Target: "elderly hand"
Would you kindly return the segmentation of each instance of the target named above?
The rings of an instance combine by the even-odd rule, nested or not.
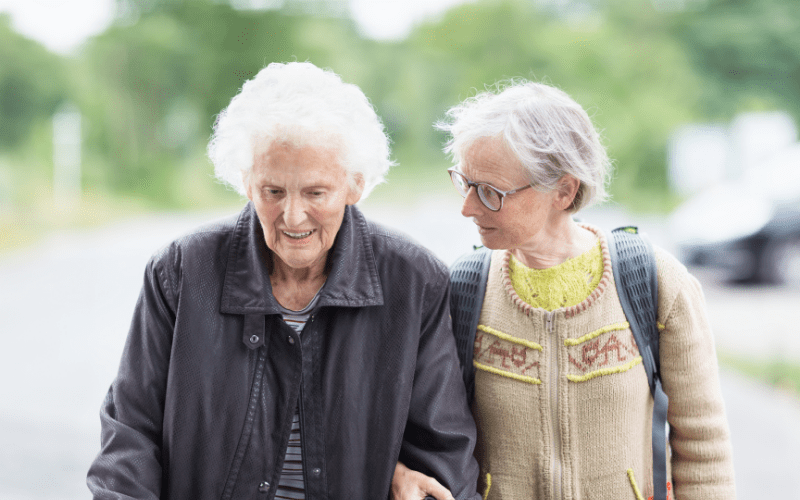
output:
[[[434,497],[438,500],[454,500],[454,498],[448,489],[443,486],[436,480],[419,472],[410,469],[399,461],[396,466],[394,475],[392,480],[391,495],[391,500],[421,500],[428,496]]]

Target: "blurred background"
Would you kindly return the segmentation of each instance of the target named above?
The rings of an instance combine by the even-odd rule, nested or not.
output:
[[[308,60],[363,88],[387,126],[398,165],[362,205],[369,216],[406,231],[449,263],[479,241],[470,222],[459,216],[460,200],[443,170],[450,164],[440,150],[445,137],[430,126],[451,106],[500,79],[519,76],[552,84],[566,91],[589,111],[614,160],[613,201],[580,216],[605,228],[637,223],[656,243],[677,254],[703,282],[722,367],[723,388],[731,424],[740,498],[800,498],[800,487],[791,474],[800,466],[800,239],[800,35],[800,2],[793,0],[72,0],[0,0],[0,451],[0,499],[89,498],[82,479],[99,445],[98,405],[114,375],[147,258],[154,250],[203,221],[238,211],[243,199],[216,182],[204,151],[215,118],[246,81],[271,61]]]

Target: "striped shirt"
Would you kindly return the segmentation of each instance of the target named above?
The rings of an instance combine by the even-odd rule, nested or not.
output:
[[[277,500],[288,500],[305,499],[304,488],[301,435],[299,413],[299,407],[295,407],[288,444],[275,498]],[[319,291],[309,304],[300,311],[294,311],[281,307],[281,311],[284,321],[300,335],[310,315],[311,311],[318,301]]]

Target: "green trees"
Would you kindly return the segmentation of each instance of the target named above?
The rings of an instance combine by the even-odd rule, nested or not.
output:
[[[558,12],[542,12],[529,3],[508,1],[461,6],[449,12],[441,22],[420,27],[409,40],[409,51],[443,70],[428,73],[429,93],[435,103],[423,109],[439,116],[443,105],[451,105],[501,78],[524,77],[552,84],[566,91],[587,109],[605,138],[611,156],[615,161],[616,177],[611,189],[618,200],[633,202],[646,209],[659,209],[669,203],[666,179],[666,145],[669,135],[675,126],[700,118],[691,105],[699,99],[699,84],[686,53],[668,33],[667,19],[648,7],[633,17],[625,10],[590,10],[577,17]]]
[[[214,185],[204,151],[215,117],[228,103],[245,81],[270,62],[307,58],[297,48],[305,30],[337,27],[342,22],[290,15],[279,11],[240,11],[223,4],[198,2],[170,2],[142,12],[135,23],[114,26],[88,43],[76,64],[82,67],[81,106],[88,115],[87,146],[96,151],[99,165],[106,164],[97,173],[95,181],[110,187],[113,191],[147,198],[159,204],[171,206],[214,204],[225,198],[223,190]],[[334,30],[319,42],[340,48],[350,40],[359,42],[354,32],[347,33],[347,38],[340,43],[334,38],[341,35]],[[307,28],[308,23],[318,23],[317,28]]]
[[[0,13],[0,93],[0,150],[7,151],[20,147],[30,134],[38,121],[49,118],[68,93],[65,83],[62,61],[38,44],[19,35],[11,29],[9,16]]]
[[[782,107],[800,116],[800,25],[800,4],[792,0],[687,0],[683,2],[632,0],[588,0],[568,2],[486,0],[456,7],[437,20],[416,27],[407,39],[392,43],[363,39],[337,2],[286,0],[281,10],[234,8],[259,2],[210,0],[119,0],[121,19],[104,33],[88,41],[76,57],[60,58],[11,31],[7,18],[0,17],[0,169],[4,157],[24,158],[13,165],[47,164],[48,119],[63,101],[74,102],[84,115],[84,187],[105,193],[142,198],[163,206],[208,205],[232,198],[214,183],[204,150],[215,117],[246,80],[272,61],[305,60],[332,69],[365,90],[387,125],[399,165],[390,175],[395,183],[407,177],[445,179],[441,171],[448,161],[439,150],[445,138],[431,127],[447,108],[502,78],[521,77],[548,82],[565,90],[587,108],[604,137],[617,170],[612,188],[616,200],[643,209],[666,209],[673,202],[666,183],[666,144],[676,126],[695,121],[727,120],[740,110]],[[653,5],[686,5],[684,10],[664,11]]]
[[[4,229],[2,221],[12,213],[30,205],[35,197],[48,196],[52,174],[52,144],[50,118],[70,94],[70,87],[66,77],[64,61],[49,52],[40,45],[23,37],[12,30],[8,16],[0,14],[0,229]],[[6,239],[3,233],[0,240]]]
[[[671,31],[692,60],[697,71],[708,77],[710,81],[703,93],[703,114],[727,118],[743,108],[783,108],[800,118],[800,14],[800,3],[792,0],[708,0],[708,8],[680,13],[673,17]]]

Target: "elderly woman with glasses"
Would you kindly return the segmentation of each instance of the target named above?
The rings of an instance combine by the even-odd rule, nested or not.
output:
[[[461,213],[475,223],[483,244],[492,251],[488,280],[474,343],[475,392],[472,410],[479,430],[476,454],[481,470],[479,490],[489,500],[552,499],[642,500],[654,494],[651,415],[653,400],[636,343],[622,308],[613,276],[606,233],[591,225],[575,221],[576,212],[605,198],[610,162],[587,113],[564,92],[544,84],[514,81],[478,95],[451,109],[439,127],[453,135],[446,148],[457,165],[448,171],[456,188],[464,198]],[[729,434],[721,395],[713,338],[706,316],[701,286],[674,257],[656,248],[661,378],[669,400],[669,464],[667,492],[681,500],[735,498]],[[433,480],[399,462],[392,487],[396,499],[422,498],[426,493],[445,500],[449,494]]]
[[[429,251],[366,219],[354,205],[382,180],[390,165],[388,140],[378,117],[361,89],[309,63],[271,64],[246,83],[217,121],[208,151],[218,176],[250,200],[237,216],[209,224],[168,245],[150,260],[117,376],[101,408],[102,447],[89,472],[88,485],[95,498],[178,499],[387,499],[397,459],[437,477],[461,499],[476,500],[477,465],[472,455],[476,436],[462,383],[449,318],[447,269]]]

